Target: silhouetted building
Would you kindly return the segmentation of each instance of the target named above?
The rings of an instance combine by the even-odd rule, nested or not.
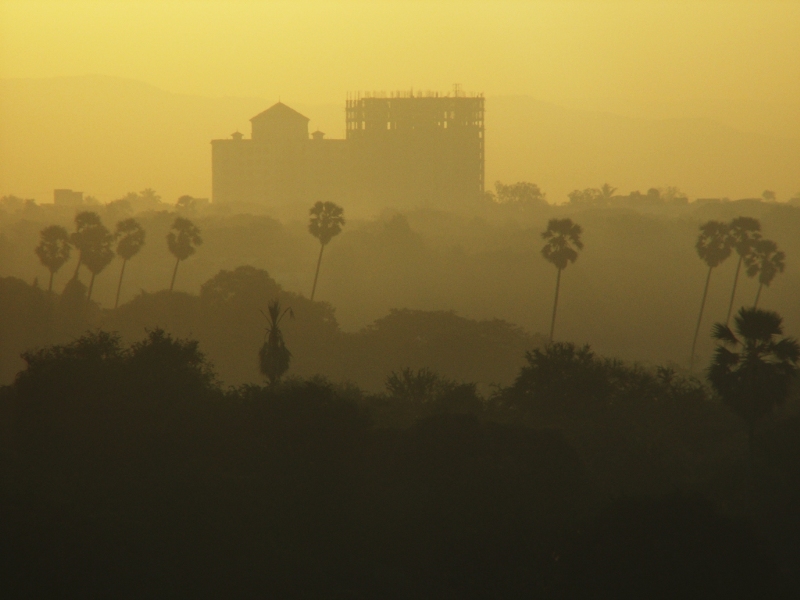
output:
[[[308,118],[280,102],[251,119],[252,132],[249,140],[237,131],[228,140],[212,140],[212,198],[214,202],[244,201],[274,205],[317,200],[392,205],[446,204],[482,193],[484,185],[484,100],[482,96],[466,96],[457,87],[452,95],[399,93],[391,94],[357,94],[347,99],[346,110],[346,139],[325,139],[323,131],[308,132]]]
[[[83,204],[83,192],[78,191],[74,191],[70,189],[54,189],[54,204],[62,206],[77,206]]]

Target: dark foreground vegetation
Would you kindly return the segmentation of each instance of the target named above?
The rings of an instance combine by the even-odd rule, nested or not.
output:
[[[419,598],[775,598],[797,589],[800,529],[800,423],[792,401],[759,420],[750,449],[747,425],[715,398],[699,381],[598,357],[587,348],[555,343],[529,353],[514,383],[484,397],[474,385],[448,379],[424,368],[394,371],[380,395],[317,378],[293,378],[265,387],[222,388],[196,344],[156,330],[127,347],[115,335],[99,332],[25,354],[26,367],[11,386],[0,388],[2,589],[20,597],[132,597]]]

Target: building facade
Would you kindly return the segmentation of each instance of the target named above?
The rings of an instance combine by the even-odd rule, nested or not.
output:
[[[248,140],[238,131],[229,139],[212,141],[212,198],[214,202],[241,202],[274,205],[321,200],[375,207],[390,206],[447,205],[482,193],[484,188],[484,99],[481,95],[466,96],[457,89],[452,95],[399,93],[393,94],[356,94],[346,100],[346,139],[325,139],[324,133],[317,131],[308,136],[308,118],[280,102],[251,119],[252,133]]]

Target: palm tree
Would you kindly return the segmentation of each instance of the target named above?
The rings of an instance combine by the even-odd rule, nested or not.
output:
[[[732,313],[739,275],[742,264],[750,254],[753,248],[753,244],[760,239],[760,222],[753,218],[740,216],[732,220],[729,226],[729,242],[736,251],[739,256],[728,310],[725,323],[728,324]]]
[[[309,232],[320,241],[321,245],[311,295],[311,299],[313,302],[324,248],[331,240],[335,236],[339,234],[345,222],[343,215],[343,208],[332,202],[324,202],[318,201],[310,210]]]
[[[174,269],[169,292],[173,290],[179,263],[195,253],[196,247],[202,244],[202,240],[199,229],[187,218],[177,217],[174,222],[170,231],[167,236],[167,242],[169,250],[176,258],[176,263]]]
[[[78,250],[79,254],[78,261],[72,279],[77,279],[80,267],[83,263],[86,251],[90,250],[93,241],[103,236],[98,234],[99,228],[105,229],[98,214],[90,211],[84,211],[77,214],[75,218],[76,231],[70,235],[70,243]]]
[[[693,367],[696,345],[700,329],[712,271],[716,267],[720,264],[730,255],[732,248],[728,225],[721,222],[711,220],[700,226],[700,234],[696,243],[696,249],[699,256],[709,267],[702,298],[700,310],[691,350],[690,361],[690,371]]]
[[[114,254],[112,247],[114,237],[105,226],[101,225],[91,228],[91,234],[88,238],[88,244],[82,252],[82,261],[92,274],[87,294],[87,302],[91,299],[95,277],[113,260]]]
[[[546,230],[541,235],[547,242],[541,251],[543,256],[557,268],[557,279],[549,339],[553,341],[554,328],[559,294],[561,273],[570,263],[574,263],[578,257],[578,253],[575,247],[579,250],[583,249],[583,244],[580,238],[582,231],[582,227],[566,217],[566,219],[551,219]]]
[[[292,318],[294,314],[290,307],[282,311],[279,300],[276,299],[269,304],[267,320],[268,324],[264,342],[259,352],[259,370],[269,381],[271,386],[277,384],[284,373],[288,370],[292,356],[286,345],[279,325],[283,317],[288,313]]]
[[[47,227],[40,232],[41,239],[40,244],[36,247],[35,252],[42,264],[49,270],[50,274],[48,292],[52,292],[54,274],[70,259],[71,249],[69,241],[69,234],[65,228],[57,225],[53,225]]]
[[[761,292],[764,286],[768,287],[776,275],[783,272],[785,268],[785,253],[778,250],[777,244],[770,240],[761,239],[756,242],[748,259],[749,263],[747,269],[748,276],[752,277],[757,274],[759,277],[759,285],[753,308],[757,308]]]
[[[752,453],[755,428],[758,421],[769,413],[786,399],[791,381],[797,373],[800,356],[800,345],[794,338],[785,338],[775,341],[775,336],[782,335],[782,319],[777,313],[753,308],[741,308],[735,319],[736,334],[726,324],[718,323],[714,326],[712,337],[721,342],[717,348],[707,374],[708,380],[724,402],[747,423],[750,447]]]
[[[116,236],[119,240],[116,250],[117,255],[123,260],[119,279],[114,308],[116,309],[118,305],[123,277],[127,261],[137,254],[141,249],[145,242],[145,232],[141,225],[134,218],[129,218],[117,223],[116,230]]]
[[[70,237],[71,244],[79,250],[79,259],[72,279],[77,279],[81,265],[86,265],[92,274],[87,296],[87,301],[91,299],[95,277],[106,267],[113,258],[114,253],[111,247],[114,237],[103,224],[98,214],[90,211],[85,211],[77,214],[75,218],[76,230]]]
[[[603,201],[604,205],[608,205],[608,203],[612,200],[613,196],[617,189],[609,184],[605,182],[600,189],[600,197]]]

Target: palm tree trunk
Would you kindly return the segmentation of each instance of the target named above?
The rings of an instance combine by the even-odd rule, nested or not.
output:
[[[125,267],[128,259],[124,259],[122,264],[121,271],[119,279],[114,308],[117,309],[118,305],[123,278]]]
[[[79,269],[82,263],[82,257],[83,256],[79,255],[78,262],[76,266],[76,268],[72,278],[74,280],[78,278]]]
[[[321,247],[316,268],[315,276],[312,288],[312,291],[310,299],[313,301],[314,299],[315,291],[317,283],[321,262],[322,257],[325,245],[321,243]]]
[[[759,301],[761,292],[763,287],[763,283],[760,283],[759,286],[754,304],[754,308],[757,308],[758,306]]]
[[[54,272],[52,271],[50,271],[49,285],[48,289],[48,293],[52,293],[52,289],[54,276]]]
[[[87,301],[88,303],[91,299],[92,292],[93,290],[93,286],[95,279],[95,275],[93,272],[92,274],[87,294]]]
[[[690,372],[693,368],[693,364],[695,353],[696,345],[701,325],[703,313],[710,281],[711,274],[713,267],[710,267],[708,272],[701,304],[700,311],[692,345],[690,360]]]
[[[177,272],[180,261],[179,257],[176,261],[176,265],[175,265],[173,273],[170,287],[169,291],[172,292],[173,290]]]
[[[554,328],[556,317],[557,307],[559,294],[560,284],[561,269],[558,269],[554,303],[552,315],[550,332],[549,337],[549,341],[552,342],[554,334]]]
[[[738,279],[740,273],[740,269],[744,258],[740,256],[737,266],[729,307],[725,322],[727,327],[729,323],[732,312],[732,308],[734,304],[735,295],[737,287]]]

